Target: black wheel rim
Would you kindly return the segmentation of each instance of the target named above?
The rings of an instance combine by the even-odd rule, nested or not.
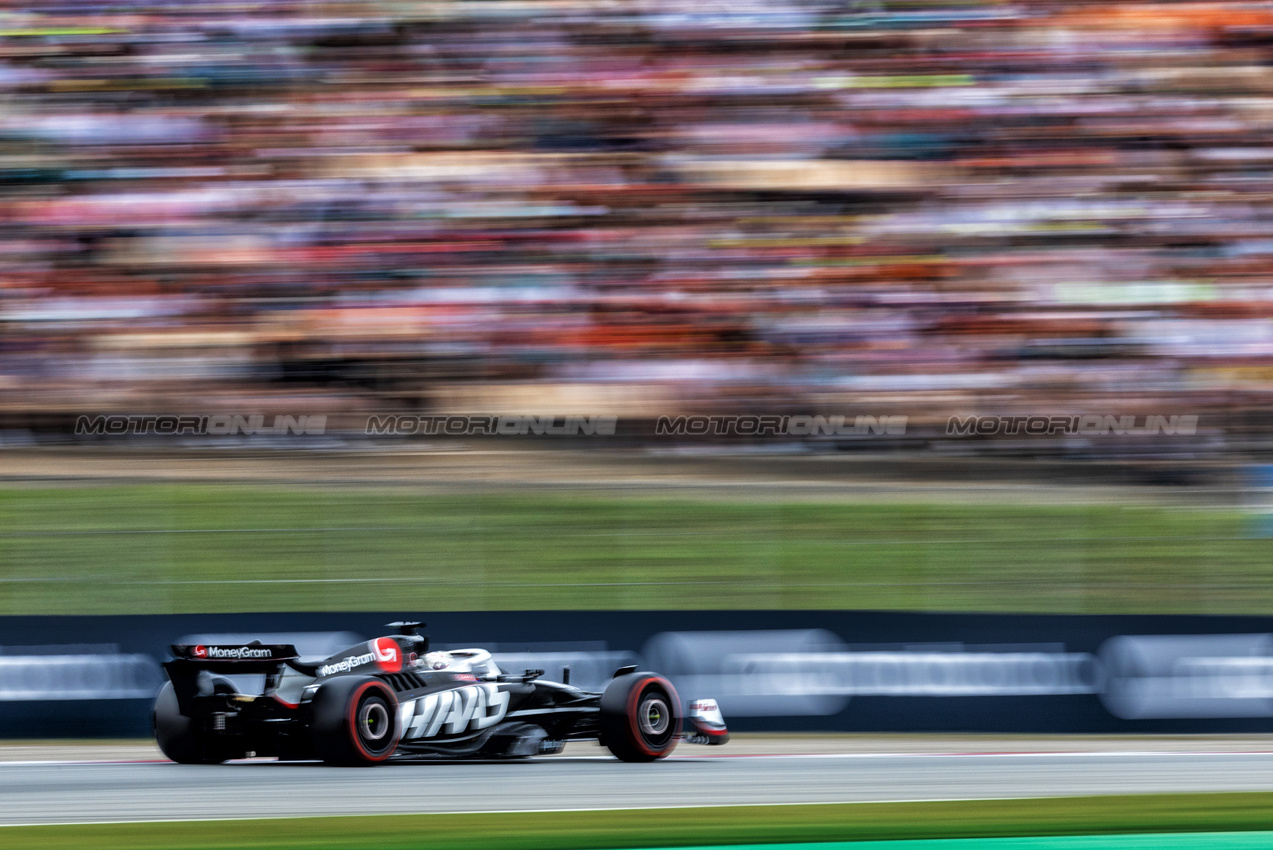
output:
[[[651,746],[659,748],[666,744],[674,734],[674,716],[668,696],[659,688],[650,688],[643,694],[638,702],[636,721],[642,738]]]
[[[386,703],[379,697],[372,697],[363,701],[356,714],[357,734],[367,749],[373,752],[384,751],[392,741],[392,731],[393,725],[392,716]]]

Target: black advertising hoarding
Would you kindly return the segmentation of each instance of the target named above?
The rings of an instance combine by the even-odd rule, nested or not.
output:
[[[384,623],[405,618],[425,618],[435,648],[487,647],[507,671],[541,667],[554,680],[570,665],[572,684],[600,689],[614,668],[634,663],[670,676],[684,699],[715,696],[736,731],[945,731],[1026,733],[1136,733],[1273,731],[1273,617],[1023,615],[829,611],[588,611],[442,613],[394,611],[0,618],[0,733],[12,737],[149,735],[149,704],[163,679],[160,667],[172,644],[261,642],[295,645],[302,655],[322,656],[388,631]]]

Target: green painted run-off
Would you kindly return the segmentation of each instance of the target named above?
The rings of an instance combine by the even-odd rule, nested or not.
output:
[[[662,850],[1273,850],[1273,831],[1062,836],[1032,837],[943,839],[785,844],[732,845],[721,847],[698,847],[666,848]]]

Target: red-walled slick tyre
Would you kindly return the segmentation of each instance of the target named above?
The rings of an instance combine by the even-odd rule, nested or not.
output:
[[[323,684],[310,702],[311,729],[315,751],[326,763],[349,766],[366,766],[384,762],[393,754],[398,742],[397,715],[398,703],[393,691],[382,681],[374,678],[340,677]]]
[[[666,757],[674,749],[681,731],[682,719],[679,699],[670,682],[656,673],[636,672],[615,678],[608,685],[600,701],[600,725],[603,742],[617,758],[629,762],[650,762]]]

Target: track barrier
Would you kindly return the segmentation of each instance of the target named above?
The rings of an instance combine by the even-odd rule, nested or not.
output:
[[[543,669],[547,678],[560,679],[568,667],[572,685],[600,690],[616,668],[634,664],[668,674],[683,698],[716,697],[734,731],[788,731],[1069,733],[1184,733],[1273,731],[1273,617],[1025,615],[826,611],[554,611],[425,613],[434,648],[487,647],[505,670]],[[7,737],[148,736],[151,703],[164,678],[160,668],[171,643],[294,643],[303,655],[322,657],[388,630],[383,624],[419,613],[395,611],[0,618],[0,735]]]

